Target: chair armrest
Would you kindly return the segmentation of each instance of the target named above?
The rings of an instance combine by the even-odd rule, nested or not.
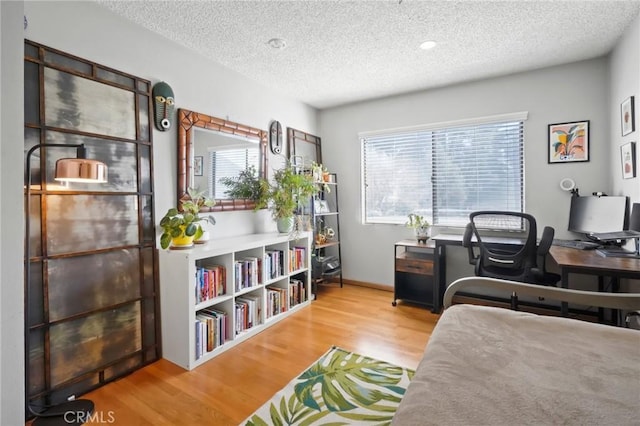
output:
[[[542,236],[537,249],[537,256],[544,256],[548,253],[553,241],[555,231],[553,227],[545,226],[543,230]]]
[[[480,256],[475,254],[473,249],[473,245],[471,241],[472,240],[473,232],[471,223],[468,223],[466,226],[462,242],[462,246],[467,248],[468,254],[468,260],[471,265],[476,265],[479,257]]]

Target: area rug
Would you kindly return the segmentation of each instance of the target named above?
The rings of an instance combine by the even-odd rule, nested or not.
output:
[[[317,425],[324,424],[341,425],[364,424],[389,424],[414,374],[412,370],[341,349],[334,346],[318,360],[242,423],[247,426],[280,425]]]

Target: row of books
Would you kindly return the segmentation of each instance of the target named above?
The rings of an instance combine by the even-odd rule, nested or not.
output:
[[[267,287],[267,304],[266,308],[267,318],[284,312],[293,307],[308,300],[307,288],[306,287],[304,281],[292,278],[289,283],[288,289],[276,287]]]
[[[213,298],[227,294],[226,293],[226,268],[220,265],[196,266],[195,291],[196,303],[200,303]]]
[[[297,271],[306,267],[306,247],[291,247],[289,250],[289,272]]]
[[[196,342],[196,360],[227,342],[227,326],[228,318],[225,312],[211,308],[199,310],[196,314],[195,328]],[[307,292],[303,280],[291,279],[288,288],[267,287],[267,317],[271,317],[284,312],[294,306],[307,300]],[[234,314],[236,335],[261,323],[262,298],[249,294],[235,298]]]
[[[234,286],[236,291],[256,286],[261,282],[259,273],[260,265],[260,260],[256,257],[245,257],[247,258],[236,260],[234,263]]]
[[[235,329],[236,335],[256,325],[260,324],[261,309],[262,305],[262,300],[256,296],[246,295],[241,297],[236,298],[235,305]]]
[[[284,275],[284,266],[285,260],[284,258],[285,252],[280,250],[265,250],[262,266],[264,281],[262,282],[266,282]]]
[[[220,311],[213,309],[204,309],[197,312],[195,324],[195,342],[196,346],[195,351],[195,357],[198,359],[222,345],[226,342],[227,338],[226,332],[227,328],[227,316],[225,312]]]
[[[307,296],[306,287],[303,281],[298,279],[290,279],[289,288],[289,306],[292,307],[297,305],[307,300]]]
[[[266,309],[267,319],[281,313],[285,312],[288,308],[287,289],[283,288],[275,287],[267,287],[267,304]]]
[[[281,250],[267,250],[261,259],[257,257],[247,257],[234,261],[234,287],[236,291],[256,286],[284,275],[285,252]],[[202,265],[196,267],[195,289],[196,297],[196,304],[227,294],[226,283],[226,268],[221,265]],[[291,272],[302,269],[306,266],[306,247],[291,247],[289,251],[289,271]]]

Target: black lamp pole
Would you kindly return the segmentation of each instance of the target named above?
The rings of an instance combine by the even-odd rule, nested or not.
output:
[[[77,148],[77,158],[85,158],[85,148],[83,144],[45,144],[34,145],[28,152],[26,158],[26,164],[27,180],[25,206],[25,252],[24,256],[25,266],[24,312],[25,366],[25,403],[30,414],[36,417],[32,425],[76,425],[83,424],[89,420],[94,408],[94,403],[87,399],[81,399],[69,401],[53,406],[46,407],[41,411],[37,411],[31,406],[30,399],[30,318],[31,284],[30,239],[30,203],[32,179],[31,174],[31,156],[35,151],[44,147],[64,147],[68,148],[73,147]]]

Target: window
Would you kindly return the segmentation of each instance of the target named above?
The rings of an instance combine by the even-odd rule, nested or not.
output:
[[[232,178],[237,177],[239,173],[247,169],[252,165],[257,171],[259,168],[259,150],[242,148],[244,149],[232,149],[213,151],[209,151],[211,169],[209,186],[210,190],[209,198],[225,199],[229,197],[224,193],[230,188],[219,181],[222,178]]]
[[[523,173],[523,124],[527,113],[515,113],[500,116],[395,130],[361,134],[363,173],[363,223],[381,223],[404,224],[409,213],[418,213],[429,217],[432,224],[442,226],[465,226],[470,212],[480,210],[505,210],[522,212],[524,196]]]

